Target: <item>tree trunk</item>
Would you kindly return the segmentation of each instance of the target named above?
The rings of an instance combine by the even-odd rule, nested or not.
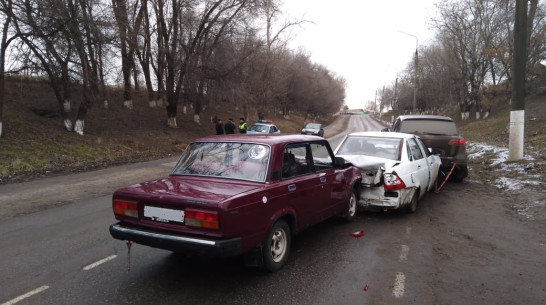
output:
[[[6,20],[4,22],[0,47],[0,138],[2,137],[3,117],[3,111],[5,96],[5,61],[6,49],[8,45],[8,40],[7,40],[9,25],[11,21],[11,16],[6,16]]]
[[[127,13],[126,0],[112,0],[113,9],[120,36],[120,42],[122,65],[122,71],[124,83],[124,92],[123,96],[124,100],[123,104],[125,108],[132,109],[133,107],[131,92],[131,71],[132,67],[131,63],[135,61],[130,59],[134,56],[128,51],[131,49],[128,45],[128,29],[129,23]]]

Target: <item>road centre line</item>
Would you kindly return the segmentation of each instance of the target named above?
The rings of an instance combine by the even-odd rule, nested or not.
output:
[[[46,285],[45,285],[38,288],[20,296],[13,299],[0,305],[12,305],[17,303],[21,301],[34,295],[44,291],[50,287]]]
[[[84,267],[83,266],[83,270],[88,271],[104,263],[114,259],[118,256],[116,255],[112,255],[105,258],[94,263],[88,265]]]
[[[404,294],[405,290],[405,276],[403,273],[399,272],[396,275],[395,282],[393,290],[393,293],[396,298],[402,298]]]
[[[400,262],[403,263],[407,262],[408,254],[410,249],[409,246],[405,245],[401,245],[401,253],[399,259]]]

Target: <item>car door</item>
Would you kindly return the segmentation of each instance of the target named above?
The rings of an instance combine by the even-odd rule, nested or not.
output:
[[[438,174],[439,169],[439,165],[436,161],[437,157],[431,154],[426,145],[420,138],[417,138],[417,142],[421,147],[427,161],[428,166],[429,170],[429,178],[428,189],[429,191],[432,186],[432,184],[436,181]]]
[[[430,178],[429,167],[423,151],[417,142],[416,138],[409,138],[407,141],[408,148],[408,152],[411,156],[410,161],[411,179],[413,184],[421,187],[420,195],[422,196],[428,189]]]
[[[320,211],[324,209],[322,206],[325,201],[320,198],[323,196],[321,177],[315,173],[310,152],[309,144],[305,143],[294,143],[286,146],[283,153],[282,172],[281,176],[282,180],[279,185],[280,189],[285,191],[282,199],[296,211],[297,223],[299,229],[305,228],[321,220],[319,216]]]
[[[330,217],[344,207],[346,198],[345,187],[345,177],[342,171],[338,173],[334,166],[334,160],[330,150],[328,149],[329,145],[326,141],[310,143],[313,165],[318,178],[320,187],[317,191],[320,194],[319,198],[320,202],[317,202],[318,216],[321,220]]]

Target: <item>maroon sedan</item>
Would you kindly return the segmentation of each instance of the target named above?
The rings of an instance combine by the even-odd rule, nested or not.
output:
[[[116,218],[119,222],[110,226],[110,233],[115,238],[153,247],[179,252],[208,256],[226,256],[246,254],[245,260],[248,265],[260,266],[270,271],[279,270],[286,262],[290,249],[291,234],[335,215],[351,220],[356,214],[356,189],[361,179],[360,171],[340,158],[335,158],[329,144],[325,139],[314,136],[296,135],[227,135],[200,138],[187,147],[169,177],[134,185],[117,190],[113,195],[113,210]]]

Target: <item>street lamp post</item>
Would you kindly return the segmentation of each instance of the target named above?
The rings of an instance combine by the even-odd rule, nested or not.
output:
[[[415,62],[414,81],[414,89],[413,108],[413,112],[415,115],[416,111],[416,103],[417,89],[417,85],[418,65],[418,37],[414,35],[401,31],[397,31],[400,33],[410,36],[414,37],[416,40]]]

